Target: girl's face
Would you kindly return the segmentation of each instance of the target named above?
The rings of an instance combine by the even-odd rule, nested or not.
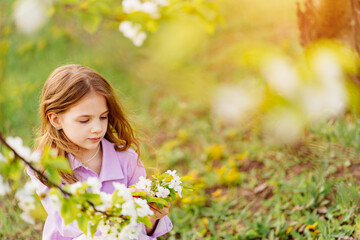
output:
[[[87,155],[88,152],[96,151],[100,141],[105,136],[108,125],[108,115],[109,111],[107,105],[105,97],[93,91],[84,96],[82,99],[65,112],[58,115],[58,118],[60,126],[69,139],[80,148],[79,155],[83,154]]]

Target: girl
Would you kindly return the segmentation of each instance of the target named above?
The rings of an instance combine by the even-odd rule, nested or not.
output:
[[[128,120],[125,115],[110,84],[99,74],[88,67],[77,65],[66,65],[56,69],[49,77],[44,86],[41,97],[40,109],[41,119],[41,128],[40,137],[37,142],[37,149],[41,151],[47,146],[56,149],[59,155],[65,156],[68,160],[72,169],[72,173],[61,172],[63,182],[71,184],[80,181],[86,181],[88,177],[97,177],[102,184],[101,191],[111,194],[114,190],[113,182],[118,182],[129,186],[138,182],[140,176],[146,176],[145,170],[139,158],[139,143]],[[41,200],[44,207],[48,214],[43,231],[43,240],[66,240],[75,238],[83,234],[75,221],[66,226],[58,211],[53,206],[48,196]],[[168,216],[169,208],[158,209],[156,205],[150,205],[155,215],[150,219],[154,227],[151,229],[142,224],[139,239],[153,239],[168,232],[173,228]],[[49,190],[48,184],[28,168],[28,173],[33,181],[38,185],[37,191],[38,195]]]

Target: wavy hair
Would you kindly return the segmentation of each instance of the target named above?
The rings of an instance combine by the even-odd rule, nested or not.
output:
[[[41,120],[41,124],[39,132],[39,137],[36,142],[36,149],[42,151],[47,145],[53,149],[57,150],[58,155],[66,157],[70,154],[74,155],[79,148],[69,140],[63,131],[59,131],[49,122],[48,113],[54,113],[59,114],[64,113],[87,94],[93,91],[105,97],[109,111],[108,120],[108,127],[104,138],[113,143],[116,151],[125,151],[132,147],[140,157],[139,141],[135,134],[129,120],[125,115],[124,111],[112,87],[105,78],[95,71],[82,65],[71,64],[59,67],[52,72],[45,83],[41,94],[40,107],[39,112]],[[69,173],[59,171],[64,181],[68,183],[73,183],[78,181],[73,172]],[[38,179],[45,184],[49,184],[37,174]]]

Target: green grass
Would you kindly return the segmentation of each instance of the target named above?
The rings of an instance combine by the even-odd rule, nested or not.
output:
[[[0,239],[5,239],[20,240],[24,239],[37,240],[41,238],[42,230],[42,222],[39,222],[34,225],[30,225],[23,221],[20,217],[20,215],[22,212],[18,207],[14,207],[16,203],[14,196],[9,196],[5,197],[1,197],[0,200]]]

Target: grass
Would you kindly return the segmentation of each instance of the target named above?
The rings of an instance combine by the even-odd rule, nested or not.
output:
[[[357,232],[358,196],[358,183],[360,179],[358,173],[359,160],[356,156],[356,148],[346,146],[344,143],[351,140],[351,129],[358,129],[359,125],[352,118],[339,119],[336,125],[325,123],[312,130],[299,146],[293,147],[270,148],[263,145],[261,150],[237,163],[235,175],[242,179],[238,182],[232,181],[236,176],[222,182],[223,175],[213,174],[221,171],[222,167],[232,165],[231,156],[237,153],[242,153],[241,146],[234,148],[234,144],[227,144],[222,155],[217,158],[213,158],[208,154],[206,159],[202,164],[197,160],[198,166],[190,173],[194,178],[193,184],[198,187],[191,193],[185,196],[179,204],[180,208],[172,212],[175,230],[171,232],[169,239],[174,239],[186,236],[193,236],[188,239],[336,239],[335,236],[359,237]],[[247,146],[262,144],[255,138],[246,141],[242,141],[241,145]],[[337,133],[349,137],[335,138],[330,142],[326,139]],[[320,134],[324,128],[332,128],[325,135]],[[188,150],[185,145],[178,146],[184,151]],[[222,137],[221,132],[217,132],[218,139]],[[341,128],[347,124],[350,128]],[[204,186],[201,182],[208,182]]]

